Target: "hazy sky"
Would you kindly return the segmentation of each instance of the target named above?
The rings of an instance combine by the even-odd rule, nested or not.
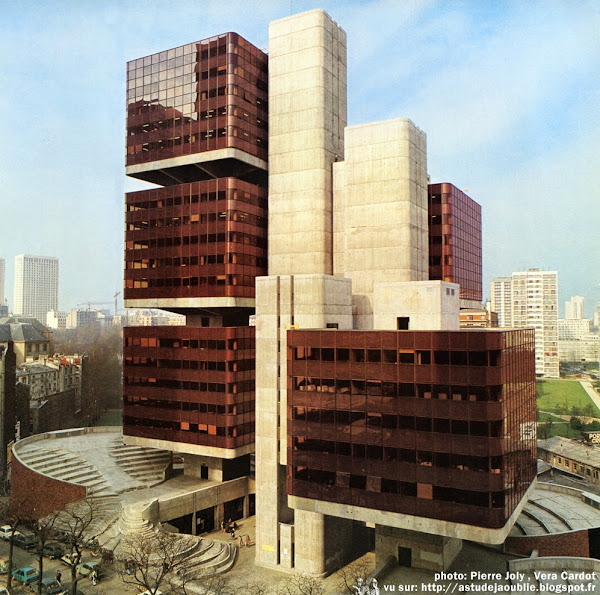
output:
[[[595,0],[436,1],[416,0],[335,1],[183,0],[56,0],[50,1],[0,0],[0,112],[3,116],[0,139],[0,257],[6,258],[6,296],[12,306],[14,256],[23,253],[58,256],[61,264],[59,307],[65,311],[80,303],[109,301],[122,287],[124,192],[146,186],[141,182],[124,179],[126,61],[228,31],[236,31],[262,49],[268,46],[268,21],[313,8],[323,7],[348,33],[348,125],[406,116],[428,134],[428,168],[432,182],[451,181],[482,205],[484,224],[484,297],[489,296],[490,279],[533,267],[559,271],[560,312],[571,295],[584,295],[588,316],[600,298],[600,73],[600,3]]]

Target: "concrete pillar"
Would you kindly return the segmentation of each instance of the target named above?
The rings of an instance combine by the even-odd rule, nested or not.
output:
[[[343,156],[343,133],[346,121],[346,34],[322,9],[316,9],[274,21],[269,26],[269,275],[307,274],[332,274],[332,164]]]
[[[295,569],[299,572],[314,575],[324,575],[326,570],[325,516],[318,513],[296,510],[295,515]]]

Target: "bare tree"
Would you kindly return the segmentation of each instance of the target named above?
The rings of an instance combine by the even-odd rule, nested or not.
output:
[[[201,575],[194,578],[194,592],[198,595],[239,595],[245,594],[252,595],[259,595],[251,590],[240,591],[239,588],[233,587],[226,578],[218,574],[211,573],[209,574]]]
[[[325,590],[321,580],[310,575],[302,574],[292,574],[274,588],[276,595],[324,595]]]
[[[342,593],[356,593],[355,585],[357,585],[359,578],[364,583],[366,583],[367,578],[374,569],[374,565],[367,560],[363,558],[355,561],[337,571],[335,575],[339,578],[338,587]]]
[[[32,524],[32,529],[37,541],[36,550],[38,557],[39,572],[37,592],[41,595],[42,591],[43,563],[44,547],[47,541],[54,536],[54,528],[59,512],[57,511],[39,519]]]
[[[266,582],[257,580],[252,581],[237,583],[233,589],[234,595],[273,595],[274,593],[273,587],[268,585]]]
[[[13,562],[14,540],[14,534],[21,525],[24,520],[19,513],[20,506],[15,506],[14,501],[11,505],[10,496],[4,488],[0,497],[0,516],[5,524],[10,525],[9,544],[9,550],[7,564],[8,568],[7,583],[7,588],[10,589],[12,585],[12,572]],[[24,498],[23,502],[29,498]]]
[[[79,578],[77,574],[77,566],[81,561],[82,551],[89,529],[98,516],[99,506],[98,500],[91,496],[82,500],[68,504],[65,509],[59,512],[55,524],[55,529],[60,530],[61,536],[61,541],[66,545],[67,551],[70,555],[70,570],[71,582],[70,595],[76,595],[77,591],[77,585]]]
[[[165,594],[185,594],[184,552],[185,548],[184,543],[179,536],[164,532],[153,534],[138,532],[125,537],[121,543],[126,557],[126,568],[119,573],[124,583],[136,585],[154,595],[159,591]]]

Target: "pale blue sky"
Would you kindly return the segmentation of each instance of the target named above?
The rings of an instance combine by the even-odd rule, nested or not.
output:
[[[0,256],[7,260],[7,296],[12,307],[14,256],[23,253],[58,256],[61,265],[60,308],[65,310],[87,301],[109,301],[122,286],[124,191],[143,187],[143,183],[124,179],[125,61],[228,31],[236,31],[261,48],[268,48],[268,21],[322,6],[348,33],[348,124],[356,124],[396,117],[409,117],[428,134],[428,168],[432,182],[449,181],[482,204],[484,221],[484,296],[489,296],[489,280],[534,266],[559,271],[560,311],[570,295],[585,295],[588,315],[600,300],[600,186],[595,182],[600,167],[600,4],[596,0],[479,1],[389,0],[357,1],[294,1],[55,0],[51,1],[0,0],[0,111],[3,115],[0,142]]]

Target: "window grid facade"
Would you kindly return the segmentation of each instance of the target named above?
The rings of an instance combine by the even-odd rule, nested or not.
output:
[[[428,185],[429,227],[429,278],[433,280],[441,280],[460,284],[460,298],[482,302],[482,225],[481,206],[453,185],[448,183]]]
[[[130,193],[126,196],[126,228],[125,299],[132,299],[229,296],[254,298],[254,278],[267,273],[267,224],[266,189],[231,177],[212,180]]]
[[[124,422],[128,435],[222,448],[236,448],[254,442],[254,327],[225,327],[203,328],[174,326],[176,327],[128,327],[124,329]]]
[[[500,529],[506,523],[536,474],[534,336],[532,330],[447,332],[341,331],[293,331],[288,331],[288,493],[298,496]]]
[[[267,59],[265,54],[235,33],[228,33],[155,54],[129,62],[127,66],[127,166],[223,148],[237,148],[263,159],[267,159],[267,108]]]
[[[14,314],[32,316],[44,324],[46,323],[47,312],[58,309],[59,262],[58,258],[41,256],[25,255],[17,255],[15,261]]]

